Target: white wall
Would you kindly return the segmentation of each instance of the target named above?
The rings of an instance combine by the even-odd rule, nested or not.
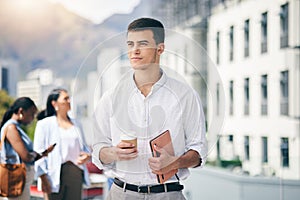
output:
[[[232,7],[228,7],[221,12],[213,12],[209,22],[209,31],[208,42],[209,54],[213,60],[216,56],[216,33],[220,31],[220,63],[217,67],[222,78],[225,94],[225,109],[226,117],[223,132],[213,134],[229,135],[234,134],[234,145],[235,153],[244,161],[244,136],[250,136],[250,161],[243,162],[243,169],[250,172],[253,175],[261,174],[266,166],[261,162],[262,156],[262,146],[261,137],[268,137],[268,146],[269,160],[267,167],[274,169],[277,176],[289,179],[300,179],[300,161],[299,132],[299,120],[294,117],[299,115],[299,68],[299,63],[297,66],[295,50],[290,48],[280,49],[280,19],[279,14],[280,10],[280,6],[289,1],[290,35],[290,46],[297,45],[294,41],[299,40],[299,35],[295,36],[292,30],[299,26],[299,10],[294,9],[295,4],[299,5],[299,1],[292,0],[288,1],[284,0],[266,0],[262,1],[254,0],[249,0],[239,3]],[[280,115],[280,72],[284,70],[289,70],[289,116],[284,116]],[[264,54],[260,54],[260,24],[261,14],[268,11],[268,52]],[[263,116],[260,114],[261,96],[261,75],[268,74],[268,116]],[[282,168],[280,164],[280,137],[289,137],[289,146],[290,164],[289,168]],[[243,86],[245,77],[250,79],[250,112],[249,116],[244,116],[244,90]],[[244,21],[250,18],[250,56],[244,59]],[[231,117],[229,114],[229,81],[234,80],[234,113]],[[229,32],[230,26],[234,26],[234,59],[231,63],[229,60]],[[215,116],[214,109],[210,104],[209,111],[209,116]],[[210,76],[210,85],[216,85],[216,80]],[[212,157],[215,157],[216,152],[214,149]]]
[[[187,200],[196,200],[200,199],[217,200],[223,199],[228,200],[298,200],[300,195],[300,180],[285,180],[277,178],[256,177],[252,177],[243,175],[237,175],[227,171],[208,167],[201,169],[192,169],[190,175],[187,180],[182,181],[184,188],[183,192]]]

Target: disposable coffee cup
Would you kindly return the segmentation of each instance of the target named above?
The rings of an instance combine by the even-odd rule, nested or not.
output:
[[[132,134],[122,134],[121,137],[121,141],[128,143],[129,143],[133,144],[137,149],[137,136]]]

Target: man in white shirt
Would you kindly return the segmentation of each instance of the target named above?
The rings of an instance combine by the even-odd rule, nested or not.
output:
[[[207,144],[205,126],[205,120],[201,103],[197,93],[187,85],[169,77],[160,67],[160,57],[164,50],[164,40],[165,36],[163,24],[154,18],[139,18],[129,24],[127,35],[128,56],[133,70],[121,78],[117,86],[103,95],[96,109],[94,117],[93,161],[100,169],[111,170],[115,178],[114,182],[107,199],[185,199],[182,193],[183,186],[178,182],[188,177],[189,173],[188,168],[203,166],[207,156]],[[164,148],[157,146],[153,149],[159,153],[160,157],[152,157],[149,141],[168,129],[170,133],[175,155],[170,155]],[[164,174],[172,170],[179,170],[176,174],[163,184],[158,184],[157,175]],[[124,135],[128,136],[137,135],[137,146],[120,140]]]

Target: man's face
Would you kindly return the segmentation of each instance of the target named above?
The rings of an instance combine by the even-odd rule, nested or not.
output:
[[[159,60],[159,55],[161,54],[157,51],[158,46],[155,41],[153,36],[153,32],[150,30],[145,30],[141,31],[129,31],[127,37],[128,57],[130,61],[131,66],[135,69],[146,69],[149,65],[154,64],[158,64]],[[164,44],[160,44],[158,45],[162,45]]]

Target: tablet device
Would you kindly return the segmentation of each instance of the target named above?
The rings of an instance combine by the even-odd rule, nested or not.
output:
[[[150,144],[151,150],[153,157],[158,157],[160,156],[158,152],[155,151],[154,146],[155,145],[161,148],[164,148],[170,155],[174,156],[174,150],[169,130],[166,130],[166,131],[162,133],[156,137],[154,139],[150,140]],[[176,170],[173,170],[165,174],[161,175],[157,175],[158,181],[161,185],[173,176],[178,172],[177,168]]]

